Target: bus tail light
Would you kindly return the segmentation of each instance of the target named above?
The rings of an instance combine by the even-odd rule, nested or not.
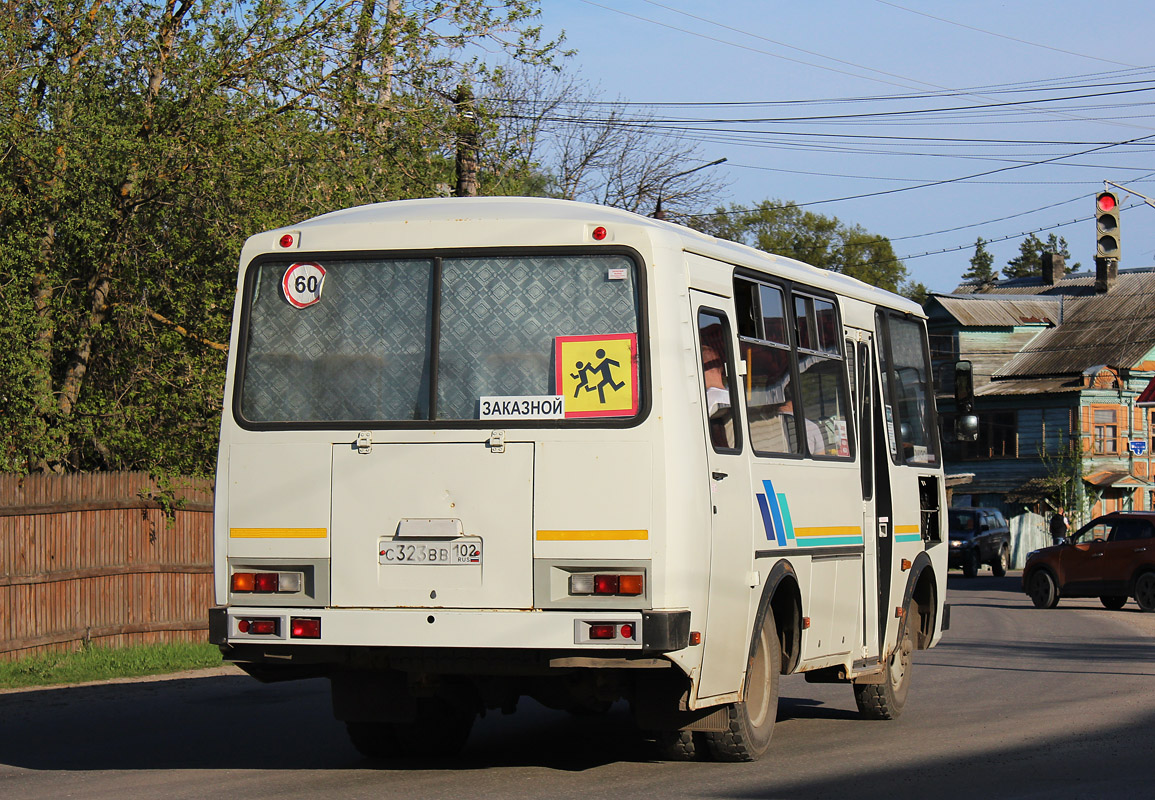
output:
[[[574,596],[587,595],[610,596],[639,596],[644,594],[644,574],[586,573],[573,573],[569,579],[569,593]]]
[[[231,578],[231,590],[236,593],[297,593],[301,591],[304,584],[302,572],[234,572]]]
[[[575,631],[575,644],[587,644],[593,642],[615,641],[625,644],[635,644],[638,640],[638,624],[634,622],[613,621],[609,622],[597,621],[580,621]]]
[[[595,624],[590,625],[588,634],[590,639],[606,640],[607,639],[615,639],[617,626],[613,624]]]
[[[239,632],[243,634],[256,635],[267,635],[276,636],[279,632],[279,619],[275,618],[240,618],[237,624]]]
[[[321,620],[318,618],[299,618],[295,617],[290,619],[290,634],[291,638],[313,639],[321,639]]]

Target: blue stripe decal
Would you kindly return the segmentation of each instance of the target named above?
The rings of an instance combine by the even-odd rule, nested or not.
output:
[[[756,497],[761,513],[764,525],[767,540],[772,541],[777,541],[773,522],[765,494],[757,493]],[[786,542],[780,542],[782,545]]]
[[[782,493],[777,495],[784,519],[785,523],[785,533],[789,541],[795,541],[795,535],[789,508],[788,498]]]
[[[787,530],[783,523],[782,515],[777,493],[775,493],[772,481],[768,479],[762,481],[773,519],[775,530],[782,533],[784,540],[790,538]]]

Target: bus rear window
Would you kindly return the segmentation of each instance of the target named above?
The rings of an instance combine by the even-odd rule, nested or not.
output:
[[[282,259],[260,262],[249,284],[236,404],[242,422],[261,425],[479,420],[483,418],[536,418],[634,417],[638,412],[640,391],[638,364],[639,295],[636,265],[627,255],[582,254],[386,259],[316,258],[303,265]]]

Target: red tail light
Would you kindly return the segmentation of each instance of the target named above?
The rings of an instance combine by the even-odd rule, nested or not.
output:
[[[247,618],[238,620],[238,629],[240,633],[255,635],[277,635],[279,630],[279,620],[274,618]]]
[[[319,618],[292,618],[290,623],[291,633],[291,638],[317,639],[321,639],[321,622]]]
[[[589,628],[588,635],[591,640],[596,639],[611,639],[615,638],[617,625],[613,624],[592,624]]]
[[[254,581],[254,591],[261,593],[272,593],[278,591],[279,573],[256,573]]]
[[[619,589],[620,579],[619,575],[604,574],[602,575],[596,575],[594,579],[594,594],[599,595],[614,595],[618,593]]]

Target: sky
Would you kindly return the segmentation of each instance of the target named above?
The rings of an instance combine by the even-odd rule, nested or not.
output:
[[[1094,199],[1108,180],[1155,199],[1155,3],[1145,0],[1115,2],[934,0],[542,0],[542,22],[548,35],[563,31],[574,54],[565,68],[578,71],[607,100],[616,100],[697,142],[701,163],[727,158],[716,170],[727,185],[719,201],[746,206],[768,199],[786,200],[890,238],[911,279],[937,292],[951,292],[968,269],[977,236],[986,240],[997,270],[1016,255],[1026,234],[1063,236],[1082,270],[1094,269]],[[1155,266],[1155,208],[1130,192],[1120,191],[1121,269]]]

